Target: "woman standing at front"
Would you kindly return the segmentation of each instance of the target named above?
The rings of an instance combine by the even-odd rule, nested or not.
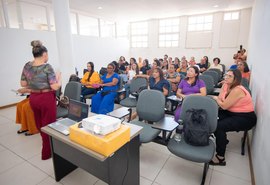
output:
[[[210,163],[212,165],[219,165],[224,166],[226,165],[225,156],[226,146],[228,142],[226,133],[232,131],[242,131],[251,129],[256,123],[257,118],[255,114],[251,96],[250,94],[241,84],[242,77],[241,76],[241,72],[237,69],[234,70],[230,69],[225,76],[223,85],[220,92],[219,96],[213,96],[217,103],[220,107],[219,113],[219,117],[216,132],[215,130],[216,142],[216,154],[214,158]]]
[[[51,152],[49,140],[49,136],[41,131],[40,129],[45,126],[55,121],[56,121],[56,109],[55,90],[59,89],[61,85],[61,79],[60,74],[56,75],[51,65],[47,63],[48,59],[48,52],[46,48],[42,44],[40,41],[36,40],[31,42],[32,49],[32,53],[34,57],[34,60],[29,62],[25,64],[21,77],[21,86],[30,89],[31,93],[29,98],[30,104],[34,113],[37,128],[40,132],[42,139],[42,160],[50,159],[51,155]]]
[[[109,112],[113,111],[114,107],[114,100],[117,94],[118,84],[119,78],[118,74],[114,72],[115,67],[114,64],[110,63],[107,67],[107,73],[104,74],[101,79],[102,83],[100,84],[99,85],[104,89],[92,97],[92,99],[91,112],[99,114],[106,114]]]

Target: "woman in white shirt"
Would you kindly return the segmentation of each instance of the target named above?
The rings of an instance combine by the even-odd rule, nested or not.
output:
[[[139,68],[137,63],[133,63],[131,66],[131,68],[128,72],[128,81],[126,85],[125,83],[126,97],[130,96],[129,95],[130,91],[130,83],[131,81],[134,77],[135,76],[139,74]]]
[[[213,64],[211,64],[211,66],[207,69],[218,69],[223,73],[224,72],[222,66],[221,64],[220,66],[220,59],[217,57],[213,59]]]

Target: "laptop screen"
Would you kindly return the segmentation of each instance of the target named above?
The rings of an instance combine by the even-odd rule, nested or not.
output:
[[[70,99],[69,102],[69,107],[68,118],[69,118],[75,121],[81,121],[83,119],[88,117],[89,105],[85,103],[73,100],[74,99]]]

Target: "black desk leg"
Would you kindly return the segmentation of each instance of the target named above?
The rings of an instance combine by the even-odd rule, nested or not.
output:
[[[55,153],[54,152],[53,145],[53,141],[52,137],[50,137],[52,156],[53,163],[55,176],[55,180],[58,182],[59,181],[68,174],[77,168],[78,167],[68,161],[61,157]]]
[[[108,184],[111,185],[139,185],[140,181],[139,160],[139,136],[134,137],[129,143],[126,144],[116,153],[112,157],[109,162],[109,180]]]

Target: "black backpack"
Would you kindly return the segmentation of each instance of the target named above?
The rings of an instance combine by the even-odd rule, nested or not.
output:
[[[207,119],[207,114],[205,110],[203,109],[188,109],[186,112],[186,118],[184,124],[184,138],[186,142],[187,143],[191,145],[198,146],[204,146],[209,145],[209,139],[210,131],[208,124],[206,123]]]

